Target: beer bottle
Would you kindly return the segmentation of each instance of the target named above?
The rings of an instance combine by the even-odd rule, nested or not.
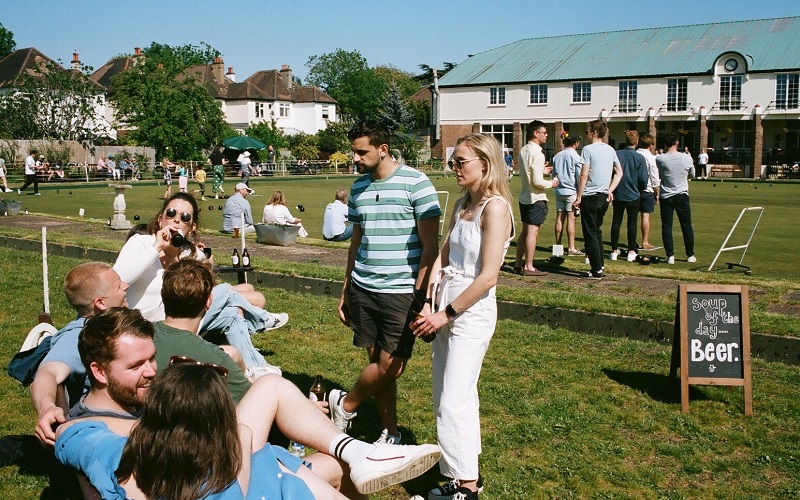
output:
[[[241,264],[239,255],[238,251],[239,250],[235,248],[233,249],[232,258],[232,263],[233,267],[240,267]]]
[[[314,383],[310,389],[309,395],[309,399],[313,402],[321,401],[325,401],[327,396],[325,387],[322,381],[322,375],[318,374],[315,379]]]
[[[246,247],[242,254],[242,266],[245,267],[249,267],[250,265],[250,256],[248,251]]]

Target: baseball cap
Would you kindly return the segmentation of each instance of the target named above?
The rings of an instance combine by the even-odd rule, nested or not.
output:
[[[244,183],[239,183],[235,186],[235,190],[238,191],[244,189],[249,190],[247,191],[251,194],[255,192],[254,190],[249,187]]]

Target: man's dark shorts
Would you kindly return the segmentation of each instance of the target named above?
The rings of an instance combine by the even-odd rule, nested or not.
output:
[[[526,224],[535,225],[539,226],[543,224],[548,213],[547,201],[538,201],[532,204],[525,204],[519,203],[519,206],[522,222]]]
[[[640,212],[645,213],[653,213],[655,208],[655,202],[654,193],[650,192],[642,192],[640,199]]]
[[[376,347],[397,358],[407,359],[411,357],[414,343],[416,339],[411,330],[409,325],[418,312],[412,310],[414,299],[413,293],[401,294],[378,293],[369,291],[353,283],[350,287],[350,310],[351,322],[354,332],[353,344],[358,347],[368,348]]]

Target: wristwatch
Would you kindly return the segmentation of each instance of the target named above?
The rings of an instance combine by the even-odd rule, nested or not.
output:
[[[452,305],[453,304],[448,304],[445,309],[445,313],[448,319],[451,319],[458,314],[456,312],[455,310]]]

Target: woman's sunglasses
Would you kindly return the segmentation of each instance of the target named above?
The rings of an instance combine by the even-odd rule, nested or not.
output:
[[[211,369],[221,376],[225,380],[227,380],[228,370],[224,367],[215,364],[209,363],[204,363],[188,357],[182,356],[172,356],[169,361],[169,365],[173,365],[186,364],[199,366],[206,367]]]
[[[192,221],[193,215],[187,212],[182,212],[180,217],[181,221],[188,224]],[[178,213],[176,209],[172,208],[168,208],[165,212],[165,216],[169,219],[174,219]]]

